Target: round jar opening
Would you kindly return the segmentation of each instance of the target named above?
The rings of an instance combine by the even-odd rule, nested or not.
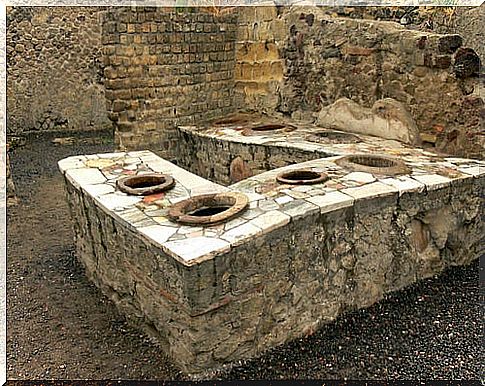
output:
[[[121,191],[131,195],[149,195],[165,191],[171,188],[175,185],[175,180],[171,176],[163,174],[151,173],[153,174],[146,174],[126,177],[117,181],[117,186]]]
[[[231,208],[231,206],[214,206],[212,207],[205,207],[199,208],[187,214],[191,215],[189,216],[203,217],[216,215],[221,213]]]
[[[302,169],[285,172],[278,174],[276,178],[278,182],[286,184],[301,185],[316,184],[324,182],[328,179],[328,175],[322,172],[318,172],[310,170]]]
[[[355,143],[362,142],[361,138],[353,134],[349,133],[342,132],[336,131],[322,131],[320,132],[316,132],[309,135],[307,139],[313,142],[336,143]]]
[[[296,130],[295,126],[287,124],[273,123],[269,123],[265,124],[261,124],[247,127],[240,133],[244,136],[252,136],[263,135],[270,132],[287,133]]]
[[[375,168],[391,168],[398,165],[397,161],[392,159],[376,156],[370,156],[358,155],[354,156],[352,155],[348,157],[349,162],[359,165],[368,166]]]
[[[218,193],[195,196],[180,202],[174,205],[169,209],[168,216],[172,221],[188,225],[209,225],[225,221],[234,217],[243,211],[247,206],[249,201],[246,195],[236,192],[227,192],[225,193]]]
[[[255,131],[270,131],[282,129],[287,127],[286,125],[282,124],[272,123],[274,124],[265,124],[259,125],[252,127],[252,130]]]
[[[351,170],[387,175],[393,175],[406,174],[410,173],[410,170],[403,161],[391,157],[376,155],[360,154],[358,155],[352,155],[346,156],[337,160],[336,163],[341,166]]]

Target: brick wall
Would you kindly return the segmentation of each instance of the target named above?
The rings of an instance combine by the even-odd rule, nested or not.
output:
[[[200,8],[179,10],[152,7],[118,8],[112,7],[103,17],[103,45],[105,65],[106,95],[108,102],[109,117],[115,124],[115,137],[118,147],[123,149],[146,148],[154,150],[169,158],[174,157],[175,141],[174,128],[178,125],[188,125],[204,120],[221,116],[233,111],[236,22],[236,15],[232,13],[215,14]]]

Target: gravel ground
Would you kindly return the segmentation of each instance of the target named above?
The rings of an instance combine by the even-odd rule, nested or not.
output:
[[[112,151],[113,144],[108,133],[86,133],[77,135],[66,144],[54,144],[55,133],[30,136],[25,145],[12,150],[11,161],[20,204],[8,209],[7,356],[7,375],[9,380],[50,379],[153,379],[180,380],[184,378],[166,358],[162,351],[137,331],[127,325],[111,303],[84,277],[82,268],[75,259],[70,220],[62,189],[63,183],[55,162],[69,155]],[[479,279],[479,264],[477,260],[469,266],[450,269],[438,277],[425,280],[398,293],[392,294],[378,304],[367,309],[349,313],[310,336],[275,349],[256,359],[249,361],[216,376],[226,380],[251,379],[341,379],[394,380],[398,379],[427,380],[435,379],[472,380],[476,384],[484,384],[483,311]]]

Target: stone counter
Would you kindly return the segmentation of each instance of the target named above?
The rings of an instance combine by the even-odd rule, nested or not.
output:
[[[147,151],[70,157],[58,163],[65,177],[67,197],[75,227],[77,254],[86,269],[86,273],[130,321],[158,340],[163,349],[184,372],[199,376],[238,360],[253,357],[272,347],[313,332],[347,310],[368,306],[380,300],[386,292],[397,290],[418,280],[441,272],[446,266],[468,264],[483,253],[483,190],[485,182],[485,164],[478,161],[411,154],[402,157],[409,170],[408,174],[394,177],[349,170],[340,163],[341,156],[313,160],[260,174],[228,187],[217,185],[168,162]],[[166,215],[171,206],[189,197],[207,193],[229,191],[240,192],[247,196],[250,205],[240,215],[220,224],[205,226],[188,226],[172,222]],[[120,177],[151,172],[170,174],[176,181],[174,188],[166,192],[143,197],[130,196],[117,190],[116,182]],[[297,168],[325,172],[329,179],[316,185],[290,185],[276,183],[275,176],[279,173]]]
[[[219,124],[215,121],[203,125],[178,127],[178,143],[177,160],[178,164],[196,174],[215,182],[227,185],[266,171],[293,164],[326,157],[359,153],[403,156],[411,154],[417,156],[422,155],[439,160],[439,155],[397,141],[366,135],[348,133],[282,117],[274,117],[250,113],[238,113],[230,116]],[[249,128],[260,125],[262,122],[281,125],[290,128],[256,132]],[[341,135],[336,138],[318,138],[317,133],[325,133]]]

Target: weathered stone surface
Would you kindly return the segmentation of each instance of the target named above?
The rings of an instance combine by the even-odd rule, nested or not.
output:
[[[17,204],[18,201],[15,190],[15,186],[11,172],[9,157],[7,152],[6,157],[6,183],[7,201],[7,205],[13,205]]]
[[[277,207],[262,205],[229,222],[206,227],[189,227],[167,221],[145,225],[161,217],[150,200],[129,204],[120,212],[107,203],[127,196],[84,188],[91,185],[88,176],[97,179],[102,167],[83,168],[92,157],[72,157],[59,163],[62,172],[70,177],[65,179],[68,202],[74,221],[77,255],[86,268],[86,273],[132,322],[160,341],[167,353],[183,371],[196,375],[234,361],[255,356],[267,349],[304,335],[333,320],[347,309],[366,307],[380,300],[385,294],[442,271],[446,266],[466,264],[479,257],[483,243],[484,225],[483,191],[485,187],[485,171],[481,162],[459,159],[437,159],[432,154],[409,154],[404,158],[412,169],[405,182],[395,185],[394,180],[381,176],[373,176],[379,181],[345,178],[353,173],[340,167],[335,162],[339,157],[326,158],[288,166],[284,170],[300,168],[327,171],[331,179],[316,185],[306,186],[274,185],[274,179],[283,169],[274,170],[255,176],[231,186],[231,190],[247,194],[253,204],[270,201]],[[111,186],[125,171],[147,172],[143,158],[169,171],[184,191],[191,191],[190,173],[156,157],[150,151],[125,154],[123,165],[132,168],[111,170],[115,177],[99,184]],[[446,169],[457,172],[448,178],[433,174]],[[292,192],[302,194],[305,198],[280,200]],[[409,180],[415,181],[426,189],[417,189]],[[119,155],[110,155],[119,161]]]
[[[282,130],[269,131],[257,136],[247,136],[236,126],[230,124],[213,127],[209,124],[201,126],[179,127],[177,133],[179,138],[178,157],[178,164],[198,175],[219,183],[227,185],[233,182],[231,163],[234,159],[242,160],[252,174],[256,176],[265,171],[314,159],[342,154],[349,155],[357,153],[370,153],[393,156],[397,154],[413,152],[421,153],[416,149],[410,150],[400,142],[367,135],[348,135],[344,132],[326,129],[312,124],[299,122],[278,117],[273,119],[274,123],[284,126],[293,126],[294,130],[286,132]],[[253,122],[258,122],[262,119],[260,115],[256,114],[245,125],[249,125]],[[328,133],[339,134],[327,140]],[[292,193],[295,197],[304,193],[296,191]]]
[[[478,57],[471,49],[461,46],[461,38],[451,29],[437,29],[450,34],[444,35],[416,29],[408,30],[396,23],[380,21],[342,18],[337,15],[356,17],[363,14],[370,17],[399,21],[404,14],[397,18],[398,11],[383,7],[373,9],[369,15],[366,10],[353,7],[335,13],[320,7],[293,7],[280,9],[277,18],[284,33],[277,38],[265,37],[278,46],[279,57],[283,64],[283,75],[270,85],[254,73],[254,63],[246,56],[240,58],[241,68],[246,64],[252,80],[241,80],[242,97],[237,101],[239,108],[250,108],[271,113],[283,113],[293,116],[310,116],[342,98],[347,98],[366,108],[371,108],[377,100],[391,98],[401,103],[410,114],[420,133],[437,135],[436,148],[449,153],[475,158],[483,158],[485,143],[481,135],[480,118],[483,107],[468,101],[469,95],[480,96],[478,76]],[[241,26],[238,41],[256,45],[265,41],[260,37],[248,38],[250,23],[245,21]],[[474,10],[483,13],[484,5]],[[307,24],[307,17],[311,15],[312,22]]]
[[[18,135],[30,130],[97,130],[111,127],[105,105],[105,92],[102,81],[103,65],[102,57],[100,16],[103,11],[102,7],[7,7],[7,28],[6,32],[7,58],[7,129],[9,135]]]
[[[403,104],[393,99],[388,98],[376,101],[370,110],[359,105],[346,97],[338,100],[331,105],[323,108],[319,113],[318,118],[316,123],[324,127],[333,128],[349,132],[377,136],[382,138],[398,140],[404,143],[415,145],[420,143],[419,131],[412,117]]]
[[[457,78],[465,78],[470,77],[474,75],[478,75],[480,70],[480,59],[476,53],[472,49],[468,48],[460,48],[456,53],[454,59],[453,70]]]
[[[242,180],[252,176],[253,173],[247,164],[242,158],[238,156],[231,162],[230,167],[230,178],[232,182],[238,182]]]

